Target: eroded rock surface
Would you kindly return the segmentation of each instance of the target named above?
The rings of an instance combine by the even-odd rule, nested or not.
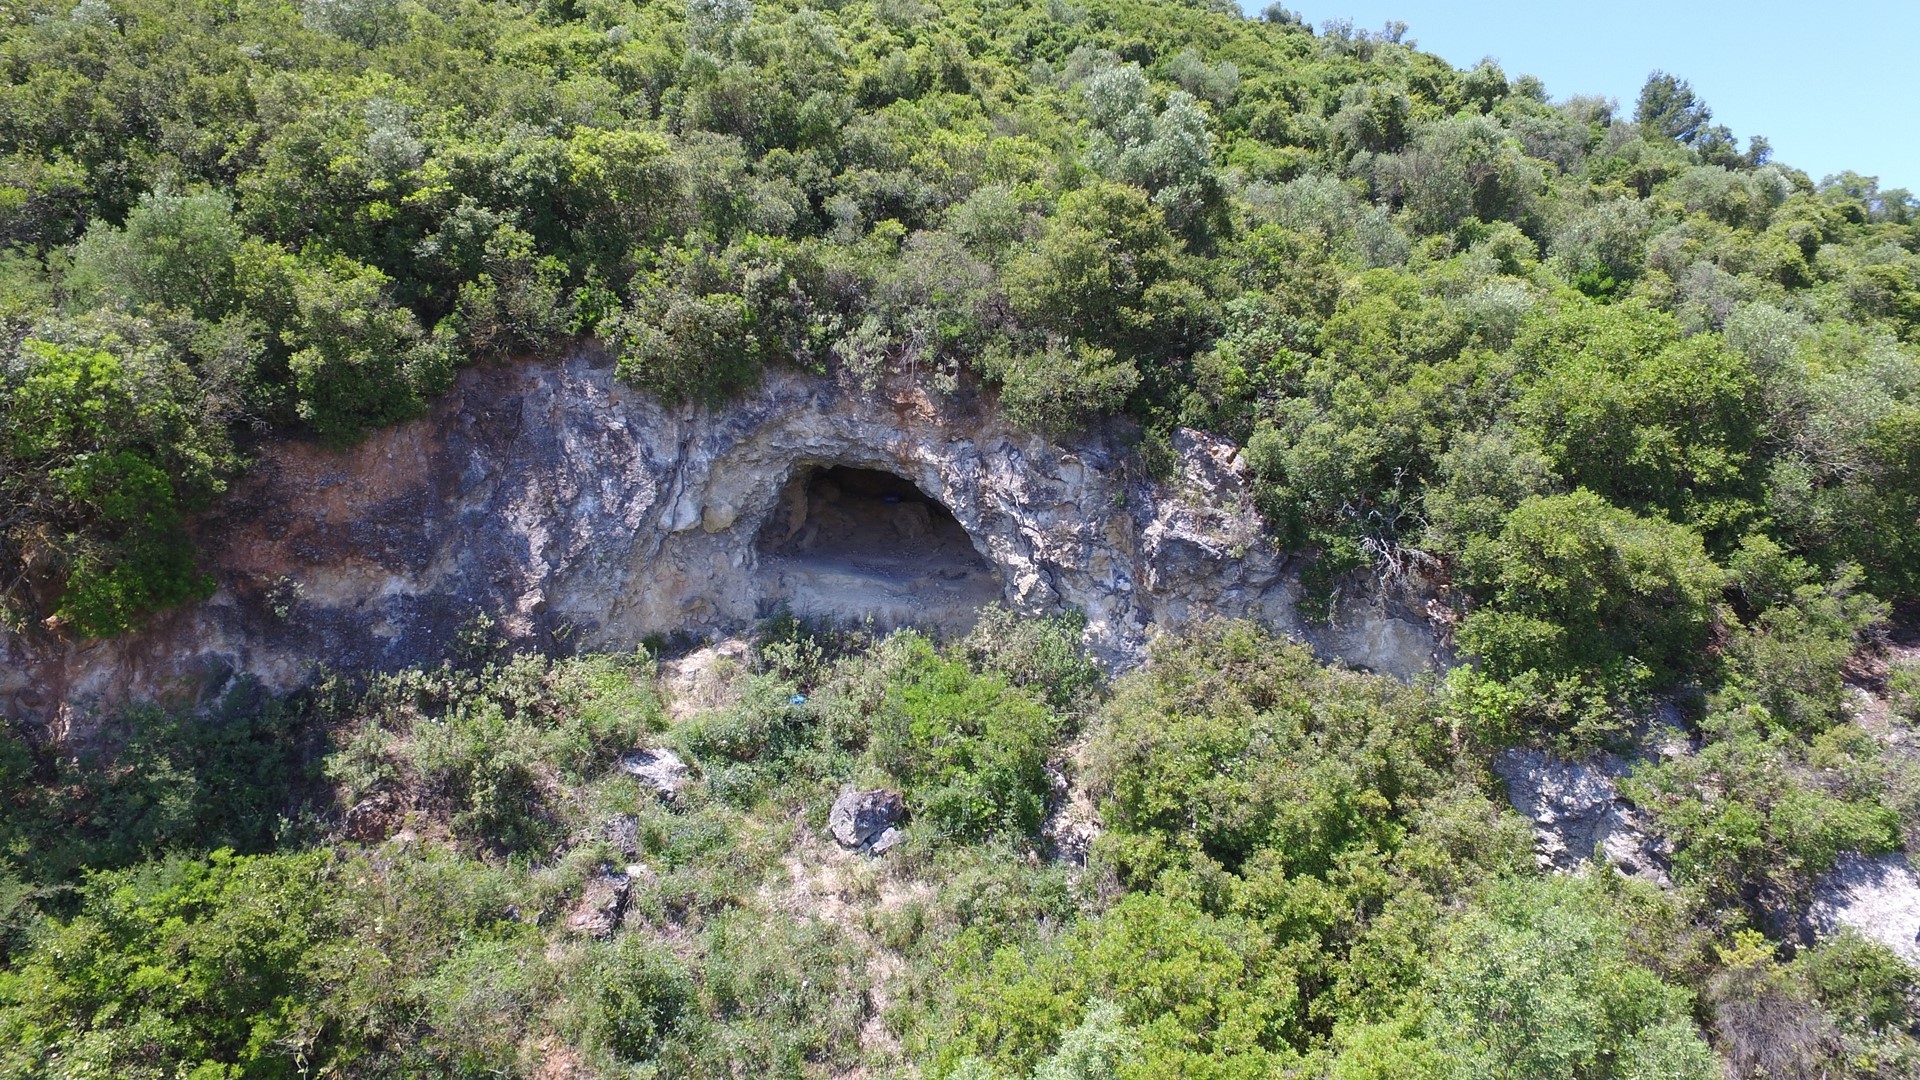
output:
[[[1672,852],[1671,843],[1653,833],[1642,812],[1621,796],[1615,782],[1630,767],[1627,761],[1610,756],[1584,763],[1563,760],[1541,750],[1515,748],[1504,752],[1495,759],[1492,770],[1505,781],[1512,806],[1534,824],[1536,860],[1543,869],[1570,871],[1599,856],[1622,873],[1665,885]]]
[[[838,466],[900,476],[952,518],[998,582],[987,592],[1026,612],[1082,609],[1090,645],[1104,661],[1123,666],[1140,658],[1151,629],[1209,614],[1253,617],[1355,665],[1406,676],[1433,662],[1437,643],[1418,599],[1348,597],[1320,624],[1301,618],[1296,569],[1263,539],[1236,448],[1193,432],[1179,434],[1180,474],[1158,485],[1123,467],[1124,451],[1101,436],[1061,448],[1004,424],[989,412],[903,388],[861,395],[828,378],[773,371],[757,391],[723,408],[669,407],[617,382],[605,357],[585,351],[561,362],[467,369],[426,419],[379,432],[344,452],[301,443],[275,444],[196,527],[218,590],[210,600],[159,616],[145,633],[96,643],[30,641],[0,633],[0,706],[7,718],[51,722],[60,736],[81,735],[97,711],[138,699],[203,700],[243,674],[282,691],[331,670],[392,669],[454,653],[479,614],[494,620],[490,633],[520,647],[629,649],[652,634],[737,632],[786,602],[799,614],[872,620],[880,627],[922,621],[928,606],[890,580],[837,580],[818,611],[764,557],[759,538],[797,475]],[[908,507],[892,526],[910,554],[919,512]]]
[[[662,748],[649,749],[635,749],[622,755],[619,762],[622,771],[634,777],[664,800],[673,800],[689,781],[689,768],[674,751]]]
[[[632,874],[607,869],[589,878],[582,888],[582,894],[567,917],[566,928],[571,933],[599,938],[609,937],[618,925],[631,893],[633,881]]]
[[[1911,964],[1920,964],[1920,874],[1916,873],[1906,853],[1896,852],[1874,857],[1853,853],[1843,854],[1832,869],[1816,883],[1807,922],[1816,935],[1827,936],[1849,927],[1871,939],[1880,942]]]

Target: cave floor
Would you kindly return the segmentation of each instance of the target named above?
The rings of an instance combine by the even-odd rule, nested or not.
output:
[[[765,596],[776,604],[783,604],[798,617],[845,623],[871,622],[880,629],[915,625],[958,634],[972,626],[979,608],[999,600],[1002,589],[998,578],[989,567],[968,564],[980,557],[969,548],[966,561],[952,557],[952,553],[857,551],[761,555],[761,574],[768,587]]]

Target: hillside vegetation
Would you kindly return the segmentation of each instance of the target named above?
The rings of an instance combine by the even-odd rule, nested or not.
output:
[[[662,709],[654,651],[558,660],[502,653],[481,624],[444,668],[338,680],[285,700],[237,689],[210,718],[136,711],[78,756],[17,730],[0,743],[0,1071],[30,1076],[731,1075],[1528,1077],[1905,1076],[1920,1070],[1914,971],[1862,938],[1800,948],[1782,921],[1843,851],[1886,852],[1920,839],[1920,764],[1889,743],[1920,721],[1920,666],[1885,640],[1920,600],[1920,199],[1853,174],[1813,179],[1723,128],[1683,80],[1655,72],[1636,103],[1565,97],[1487,62],[1462,72],[1384,32],[1163,0],[759,2],[744,0],[27,0],[0,8],[0,610],[10,631],[54,640],[110,637],[209,592],[189,526],[271,437],[342,443],[423,413],[460,368],[605,344],[626,381],[666,398],[721,406],[775,365],[986,400],[1050,439],[1099,427],[1164,472],[1175,427],[1202,427],[1242,445],[1276,543],[1307,554],[1315,603],[1368,576],[1444,586],[1441,615],[1470,665],[1416,687],[1324,667],[1248,625],[1214,624],[1162,642],[1149,667],[1109,686],[1078,651],[1073,626],[990,615],[967,642],[775,625],[699,707]],[[1639,765],[1627,787],[1674,845],[1672,891],[1602,874],[1543,876],[1486,763],[1515,743],[1578,754],[1627,745],[1659,700],[1682,715],[1694,752]],[[879,861],[819,839],[833,794],[852,782],[905,794],[908,843]],[[662,803],[616,768],[621,750],[670,744],[695,768],[688,791]],[[614,933],[567,929],[584,889],[629,861],[644,865]],[[1105,827],[1084,861],[1052,858],[1053,769]]]

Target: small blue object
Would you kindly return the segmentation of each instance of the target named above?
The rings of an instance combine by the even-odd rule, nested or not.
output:
[[[807,699],[805,695],[799,694],[793,694],[790,699],[790,704],[795,705],[801,705],[805,703]]]
[[[902,502],[902,497],[895,494],[883,495],[883,502],[887,504],[897,504]]]

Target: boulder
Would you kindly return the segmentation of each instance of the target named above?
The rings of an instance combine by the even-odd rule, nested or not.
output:
[[[884,789],[850,790],[836,798],[829,816],[829,831],[837,842],[845,848],[872,851],[876,845],[876,841],[892,829],[904,814],[904,802],[900,793]]]
[[[623,754],[620,760],[621,769],[655,791],[663,799],[672,800],[689,781],[689,768],[672,750],[661,749],[636,749]]]
[[[605,870],[586,881],[581,897],[566,919],[566,929],[573,934],[602,938],[609,936],[618,925],[631,892],[632,876],[626,873],[618,873]]]
[[[601,831],[604,838],[614,845],[621,854],[631,856],[639,851],[639,836],[638,819],[632,814],[617,814],[603,823]]]

